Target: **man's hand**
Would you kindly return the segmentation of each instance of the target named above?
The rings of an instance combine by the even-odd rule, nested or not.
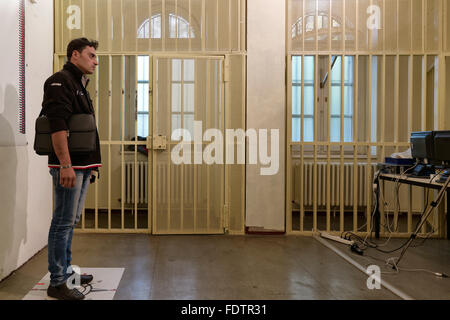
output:
[[[72,168],[62,169],[61,167],[60,172],[60,185],[64,187],[65,188],[69,188],[69,189],[74,187],[76,183],[76,175],[74,169]]]

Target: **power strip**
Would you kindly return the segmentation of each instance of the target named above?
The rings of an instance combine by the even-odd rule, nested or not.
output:
[[[348,245],[353,245],[354,241],[351,241],[343,239],[340,237],[331,235],[325,232],[320,232],[320,236],[324,238],[325,238],[338,242]]]

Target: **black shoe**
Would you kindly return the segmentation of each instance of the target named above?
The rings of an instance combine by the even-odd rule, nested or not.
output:
[[[59,300],[82,300],[86,297],[83,294],[76,289],[69,289],[65,283],[62,284],[58,286],[49,286],[47,290],[47,295],[50,297],[55,298]]]
[[[80,283],[81,285],[85,284],[89,284],[93,280],[93,276],[91,275],[80,275]],[[72,282],[72,284],[75,284],[75,278]],[[75,272],[72,272],[71,276],[74,275]]]

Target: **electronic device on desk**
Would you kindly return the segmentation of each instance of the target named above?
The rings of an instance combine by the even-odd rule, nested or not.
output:
[[[437,168],[446,170],[441,175],[440,179],[436,181],[440,183],[445,183],[450,174],[450,131],[434,131],[434,157],[433,161]]]
[[[415,160],[411,158],[398,158],[386,157],[384,163],[380,163],[377,168],[380,169],[382,173],[393,174],[401,174],[410,168],[415,165]]]
[[[412,157],[417,160],[417,165],[411,174],[412,176],[429,178],[429,176],[435,172],[434,166],[433,164],[435,147],[434,149],[434,138],[435,132],[431,131],[425,131],[423,132],[412,132],[410,137],[411,145],[411,149]]]

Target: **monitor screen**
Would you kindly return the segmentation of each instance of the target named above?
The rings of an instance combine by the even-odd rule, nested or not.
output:
[[[434,160],[443,163],[449,164],[450,162],[450,131],[435,131],[434,134]]]
[[[434,149],[433,144],[434,146],[433,135],[434,135],[432,131],[425,131],[423,132],[412,132],[410,140],[411,140],[411,147],[412,157],[421,161],[425,160],[426,158],[428,162],[434,159]]]

